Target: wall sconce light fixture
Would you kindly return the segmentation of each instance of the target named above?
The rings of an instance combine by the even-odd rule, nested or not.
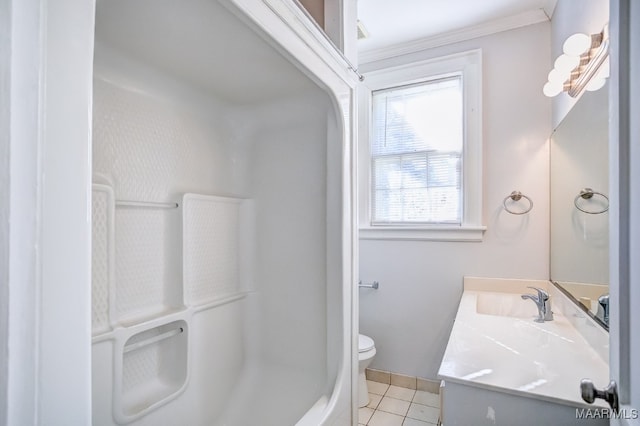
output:
[[[579,33],[570,36],[563,45],[563,54],[556,59],[553,70],[548,74],[548,80],[543,89],[543,93],[549,97],[553,97],[565,91],[572,97],[578,97],[583,90],[594,91],[602,87],[609,75],[609,65],[608,61],[609,51],[609,42],[608,25],[606,25],[601,33],[588,35]]]

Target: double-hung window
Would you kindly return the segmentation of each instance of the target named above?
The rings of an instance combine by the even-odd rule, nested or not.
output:
[[[481,223],[481,200],[482,180],[480,96],[480,51],[474,51],[448,57],[367,73],[365,83],[368,87],[361,96],[360,164],[364,166],[360,174],[361,238],[371,238],[461,240],[480,240],[484,229]]]
[[[461,183],[462,170],[461,166],[463,142],[462,75],[455,75],[405,86],[374,91],[372,95],[372,113],[370,142],[371,158],[371,223],[376,224],[434,224],[439,223],[460,224],[462,216]]]

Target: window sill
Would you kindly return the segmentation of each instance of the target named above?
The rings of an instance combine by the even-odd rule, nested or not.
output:
[[[421,227],[399,226],[368,226],[359,228],[359,236],[360,240],[412,240],[433,241],[466,242],[482,242],[486,226],[428,226]]]

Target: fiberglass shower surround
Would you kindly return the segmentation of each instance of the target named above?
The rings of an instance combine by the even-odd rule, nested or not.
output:
[[[100,0],[97,4],[93,100],[92,289],[93,425],[284,425],[298,422],[319,401],[330,398],[338,378],[344,351],[342,307],[342,140],[335,108],[328,94],[218,1],[199,0],[184,2],[133,0]]]

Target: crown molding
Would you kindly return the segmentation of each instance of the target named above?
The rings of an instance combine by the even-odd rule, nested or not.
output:
[[[553,14],[554,14],[557,3],[558,0],[546,0],[545,4],[543,8],[543,9],[550,21],[552,18]]]
[[[518,28],[530,25],[549,21],[549,17],[544,9],[538,9],[499,19],[482,24],[440,34],[430,37],[413,40],[359,53],[359,64],[363,64],[408,54],[437,47],[460,42]]]

